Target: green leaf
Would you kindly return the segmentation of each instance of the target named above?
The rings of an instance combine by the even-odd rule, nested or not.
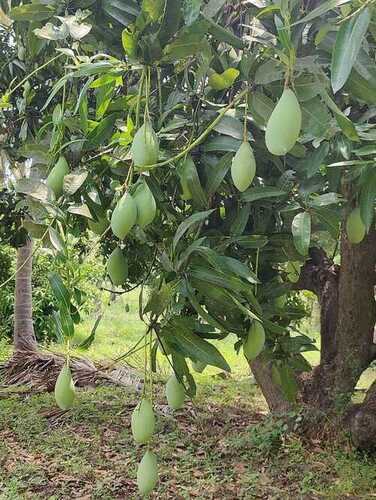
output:
[[[279,81],[282,79],[284,72],[284,68],[282,64],[278,61],[273,59],[268,60],[257,68],[255,76],[255,83],[262,85],[268,84],[275,81]]]
[[[211,18],[215,16],[220,10],[226,2],[228,0],[209,0],[209,1],[206,5],[203,11],[203,14],[207,17]]]
[[[65,176],[63,186],[64,191],[69,195],[75,194],[85,181],[88,175],[88,172],[83,170],[76,170]]]
[[[97,329],[100,323],[103,316],[103,314],[99,314],[99,315],[96,319],[92,329],[89,336],[80,343],[77,347],[80,349],[86,350],[90,348],[93,343],[95,339]]]
[[[349,3],[352,0],[328,0],[322,3],[318,7],[314,9],[305,16],[296,22],[291,25],[292,26],[302,23],[307,23],[319,17],[321,17],[327,12],[334,9],[339,6]]]
[[[52,6],[48,5],[44,5],[40,3],[34,2],[36,3],[27,4],[19,6],[12,8],[9,14],[11,19],[18,22],[27,21],[42,21],[50,18],[55,14],[55,10]]]
[[[136,57],[137,56],[138,42],[138,36],[135,30],[128,26],[128,27],[123,30],[122,35],[122,42],[123,48],[126,54],[132,59]]]
[[[59,310],[60,321],[62,330],[64,336],[68,338],[72,338],[74,335],[74,324],[71,315],[69,311],[63,307],[62,306]]]
[[[220,74],[216,73],[211,74],[208,80],[208,84],[215,90],[223,90],[231,87],[239,75],[240,73],[238,69],[232,68],[227,68],[224,72]]]
[[[173,240],[173,249],[175,250],[177,245],[180,240],[188,231],[193,229],[196,224],[201,222],[208,218],[208,216],[215,210],[213,209],[204,211],[193,214],[180,224],[177,230]]]
[[[113,128],[116,118],[116,114],[112,114],[101,120],[93,130],[88,134],[87,139],[85,145],[85,150],[90,150],[95,148],[100,145],[105,143],[111,136],[113,132]]]
[[[331,73],[331,82],[334,94],[343,87],[349,76],[360,49],[370,21],[370,12],[367,7],[361,11],[359,15],[354,16],[342,24],[337,34],[334,49],[332,54]]]
[[[65,245],[60,235],[54,228],[50,227],[49,226],[48,234],[50,242],[57,252],[64,253],[65,251]]]
[[[313,207],[322,207],[334,204],[338,204],[342,199],[342,198],[339,194],[334,192],[329,192],[331,193],[325,193],[321,195],[313,196],[309,199],[309,205]]]
[[[223,156],[215,166],[210,167],[206,167],[207,175],[207,183],[205,188],[206,192],[209,197],[213,195],[217,190],[221,184],[231,166],[232,159],[233,155],[230,153],[228,153]]]
[[[231,368],[230,367],[220,352],[212,344],[193,333],[190,320],[187,318],[176,318],[176,317],[169,320],[169,322],[161,329],[161,335],[172,348],[186,357],[189,357],[202,362],[208,365],[214,366],[226,371],[231,372]]]
[[[375,208],[376,192],[376,171],[375,167],[369,167],[369,168],[364,178],[362,187],[360,193],[360,205],[361,217],[368,231],[372,224],[374,217]]]
[[[101,4],[102,8],[106,14],[116,21],[124,26],[128,25],[135,21],[136,17],[140,14],[140,8],[135,0],[102,0]]]
[[[369,104],[376,104],[376,83],[372,80],[368,80],[362,77],[357,71],[353,70],[350,75],[349,79],[347,81],[345,88],[350,92],[351,96],[356,98]]]
[[[250,202],[256,201],[262,199],[277,197],[286,196],[288,195],[288,193],[279,189],[274,187],[265,186],[263,187],[256,187],[250,188],[243,192],[240,196],[241,201]]]
[[[293,236],[294,244],[297,250],[300,254],[304,256],[308,254],[308,250],[310,245],[311,233],[311,215],[307,212],[301,212],[294,217],[292,224],[292,232]]]
[[[17,181],[16,186],[16,192],[25,194],[32,197],[36,199],[44,202],[48,201],[49,195],[49,190],[46,184],[36,179],[32,178],[22,178]]]
[[[210,18],[204,15],[204,17],[209,24],[208,31],[217,41],[229,44],[233,47],[239,49],[243,49],[245,45],[242,39],[238,37],[230,30],[223,27],[216,23]]]
[[[65,286],[60,276],[55,272],[50,272],[48,275],[48,279],[54,295],[59,305],[61,305],[67,309],[65,310],[69,310],[71,301],[70,294],[68,290]]]
[[[201,4],[202,6],[202,0],[184,0],[183,3],[183,15],[185,22],[186,25],[189,26],[193,24],[198,18],[200,14]]]
[[[142,3],[142,11],[148,15],[153,22],[155,22],[160,18],[163,13],[163,10],[165,2],[164,0],[143,0]]]
[[[337,122],[339,126],[343,132],[350,140],[354,141],[358,141],[360,140],[356,129],[354,125],[350,119],[343,113],[337,105],[331,98],[324,88],[320,88],[319,92],[327,105],[333,112]]]

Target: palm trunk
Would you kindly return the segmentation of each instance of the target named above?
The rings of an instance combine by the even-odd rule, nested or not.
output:
[[[33,351],[37,350],[37,344],[33,326],[32,307],[32,241],[28,239],[24,246],[20,247],[17,253],[17,267],[15,291],[14,324],[14,347],[16,351]]]

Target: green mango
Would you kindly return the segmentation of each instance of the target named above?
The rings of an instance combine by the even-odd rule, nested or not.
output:
[[[60,409],[66,410],[72,407],[75,396],[75,390],[74,383],[72,377],[70,368],[66,362],[62,368],[57,378],[55,385],[55,398],[56,402]]]
[[[256,171],[256,164],[252,148],[248,142],[244,141],[239,148],[232,161],[231,172],[232,179],[237,189],[241,192],[245,191],[251,184],[254,178]]]
[[[153,195],[150,189],[144,180],[137,188],[135,193],[134,193],[133,197],[137,206],[137,224],[142,227],[144,227],[151,223],[154,219],[156,214],[156,203]]]
[[[138,466],[137,475],[137,483],[140,495],[147,496],[153,490],[157,483],[158,479],[157,458],[155,454],[149,450],[147,450]]]
[[[63,191],[63,186],[64,178],[69,172],[69,167],[67,162],[64,156],[60,156],[56,164],[52,169],[49,174],[46,181],[47,185],[54,193],[56,198],[60,197]]]
[[[185,398],[185,392],[184,387],[178,380],[173,373],[168,380],[166,386],[166,395],[168,404],[171,408],[175,410],[179,409],[183,406]]]
[[[134,163],[136,167],[143,167],[157,163],[159,156],[159,144],[157,136],[153,129],[149,120],[146,120],[136,133],[133,140],[130,152]]]
[[[89,218],[88,223],[88,225],[91,231],[96,234],[101,235],[105,232],[108,227],[109,223],[108,219],[105,217],[101,217],[103,218],[98,218],[98,221],[90,220]]]
[[[155,427],[155,417],[152,406],[151,402],[147,399],[143,398],[134,410],[132,414],[131,420],[131,424],[132,434],[134,439],[136,443],[140,444],[144,444],[148,442],[153,435]]]
[[[349,215],[346,222],[346,230],[347,236],[351,244],[358,244],[364,239],[366,232],[366,228],[362,220],[360,210],[359,208],[355,208]]]
[[[111,228],[113,233],[122,241],[135,224],[137,220],[137,206],[133,198],[129,193],[125,193],[119,201],[116,206],[113,212],[111,219]]]
[[[107,262],[107,273],[110,278],[114,286],[121,285],[125,282],[128,276],[128,262],[122,251],[119,247],[116,247],[111,254]]]
[[[268,121],[266,129],[265,138],[267,148],[269,152],[277,156],[284,155],[293,148],[299,136],[302,120],[302,114],[300,106],[295,94],[292,90],[287,88],[283,92],[281,97],[273,111]]]
[[[201,361],[197,360],[198,361],[192,361],[192,368],[198,373],[202,373],[206,367],[207,365]]]
[[[250,361],[255,359],[260,353],[263,349],[265,344],[265,331],[261,323],[257,321],[254,321],[251,326],[247,337],[243,345],[243,351],[246,358]]]

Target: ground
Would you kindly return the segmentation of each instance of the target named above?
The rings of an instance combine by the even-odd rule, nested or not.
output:
[[[244,359],[233,353],[232,338],[222,349],[234,372],[227,379],[214,368],[197,377],[198,395],[194,402],[187,402],[184,409],[172,414],[166,405],[162,383],[168,372],[168,366],[161,360],[155,391],[159,426],[151,447],[158,453],[160,484],[151,497],[157,499],[327,499],[376,499],[376,458],[353,451],[346,434],[338,441],[323,440],[307,441],[298,433],[287,433],[284,423],[268,418],[265,403],[250,376]],[[0,395],[0,500],[37,499],[138,499],[135,481],[136,467],[145,447],[134,445],[130,431],[130,415],[139,398],[136,389],[102,387],[79,391],[74,408],[65,413],[57,411],[52,394],[21,395],[5,398]],[[136,317],[136,297],[131,297],[127,321],[122,320],[124,303],[119,302],[108,311],[99,331],[97,341],[86,354],[97,360],[114,358],[127,351],[143,331],[143,327]],[[92,321],[90,317],[77,334],[85,337]],[[136,368],[143,361],[139,355],[127,360]],[[295,418],[299,429],[299,414]]]

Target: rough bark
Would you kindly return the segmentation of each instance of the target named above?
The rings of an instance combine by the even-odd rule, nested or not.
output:
[[[14,324],[14,347],[16,351],[35,351],[37,348],[37,343],[34,331],[32,312],[32,285],[31,281],[32,277],[32,242],[29,238],[24,245],[17,250],[17,267],[15,291]]]
[[[270,363],[261,356],[260,354],[256,359],[250,362],[250,366],[257,383],[261,390],[270,409],[274,413],[286,413],[292,409],[292,406],[290,402],[286,400],[279,386],[275,384],[272,378],[272,375]]]
[[[337,400],[345,402],[349,399],[361,374],[369,365],[374,358],[373,334],[376,320],[376,306],[374,293],[376,257],[376,231],[374,227],[359,245],[352,245],[348,240],[345,232],[342,233],[341,246],[341,269],[339,283],[339,312],[336,335],[340,340],[337,347],[336,364],[336,373],[334,393]]]

